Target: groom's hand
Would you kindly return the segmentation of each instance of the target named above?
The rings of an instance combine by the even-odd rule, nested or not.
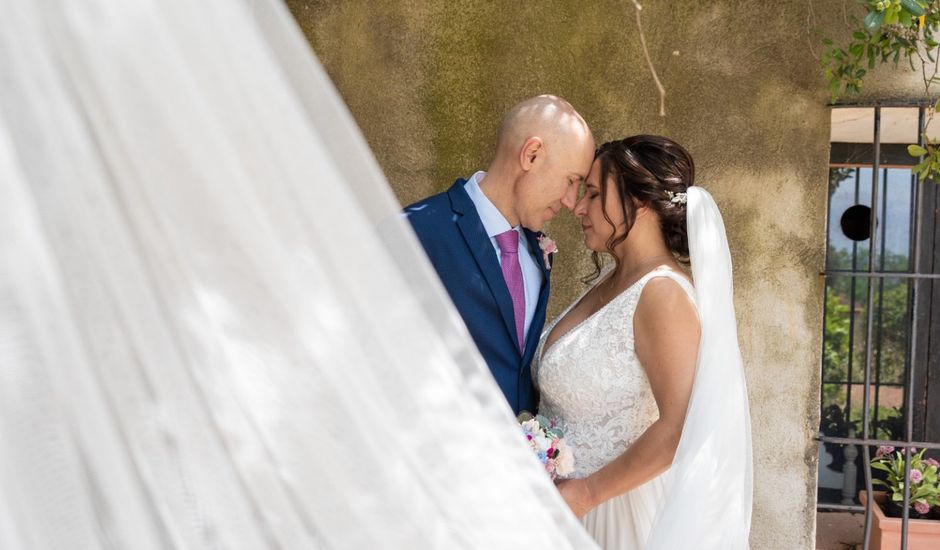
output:
[[[559,481],[556,485],[562,497],[568,505],[576,517],[581,518],[590,510],[595,507],[590,490],[586,481],[582,479],[570,479]]]

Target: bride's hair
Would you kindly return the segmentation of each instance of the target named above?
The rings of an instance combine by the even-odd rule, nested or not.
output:
[[[679,144],[665,137],[649,135],[638,135],[603,144],[596,150],[595,159],[600,159],[600,189],[602,200],[606,196],[608,181],[614,181],[620,194],[626,229],[622,234],[614,233],[606,244],[608,250],[613,256],[613,249],[626,239],[635,222],[638,207],[647,206],[658,215],[666,244],[679,262],[688,264],[689,258],[685,194],[694,181],[694,163],[690,154]],[[593,258],[596,270],[594,274],[586,278],[586,282],[594,280],[600,273],[600,259],[595,251]],[[604,217],[613,226],[613,222],[605,210]]]

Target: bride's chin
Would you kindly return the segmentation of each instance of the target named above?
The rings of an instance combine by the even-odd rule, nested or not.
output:
[[[601,252],[601,250],[591,242],[587,235],[584,235],[584,244],[587,249],[596,252]]]

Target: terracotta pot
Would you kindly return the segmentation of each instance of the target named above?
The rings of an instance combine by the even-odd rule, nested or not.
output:
[[[873,506],[872,515],[871,550],[896,550],[901,548],[901,533],[902,519],[886,517],[882,507],[887,499],[886,492],[876,490],[873,494],[876,505]],[[940,549],[940,521],[928,519],[910,519],[908,525],[908,550],[935,550]],[[868,500],[866,491],[860,491],[859,496],[861,502],[864,506]]]

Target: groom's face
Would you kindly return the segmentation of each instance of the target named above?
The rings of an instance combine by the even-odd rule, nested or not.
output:
[[[525,191],[519,198],[518,210],[521,224],[530,230],[538,231],[564,207],[572,211],[577,201],[577,194],[579,187],[587,178],[593,157],[593,143],[577,142],[565,147],[559,142],[554,148],[546,149],[544,158],[526,177]]]

